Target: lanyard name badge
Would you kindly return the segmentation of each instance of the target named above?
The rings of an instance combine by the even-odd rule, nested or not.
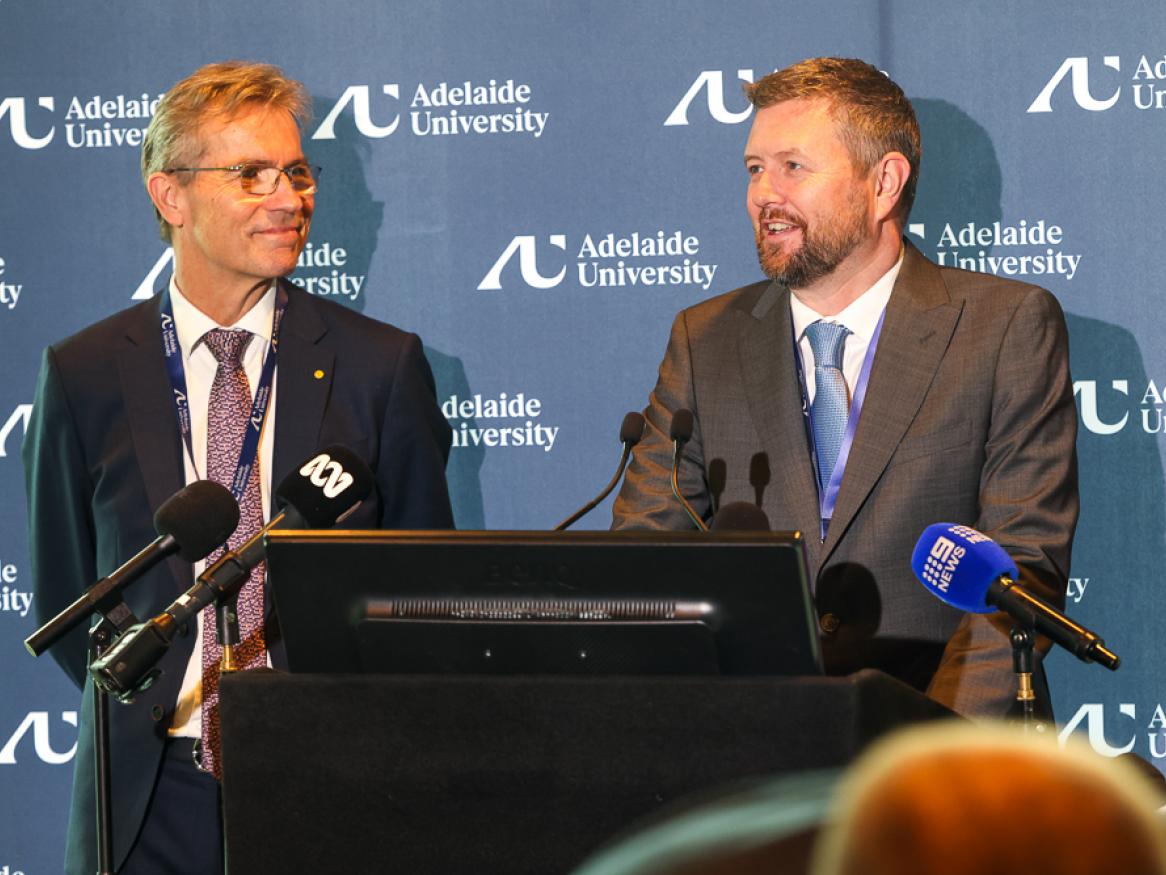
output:
[[[287,293],[277,286],[271,337],[249,418],[249,427],[246,431],[230,490],[236,501],[241,501],[252,469],[256,461],[260,438],[269,406],[277,357],[280,325],[287,305]],[[193,451],[191,422],[184,367],[168,289],[163,289],[160,309],[160,320],[165,364],[172,388],[180,431],[187,451],[197,474],[198,465]]]
[[[828,526],[832,518],[843,474],[856,432],[864,401],[871,370],[885,316],[885,307],[880,316],[864,357],[858,380],[852,395],[845,432],[838,456],[825,491],[819,485],[820,539],[825,540]],[[812,418],[812,413],[798,339],[793,337],[794,357],[802,396],[802,407],[811,460],[812,470],[817,472],[817,455]],[[818,486],[818,479],[815,475],[814,480]]]

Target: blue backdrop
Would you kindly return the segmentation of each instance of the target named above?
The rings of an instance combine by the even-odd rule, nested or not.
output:
[[[0,875],[59,872],[79,696],[53,664],[28,657],[20,643],[32,631],[20,451],[41,348],[150,292],[170,261],[138,177],[139,144],[155,99],[204,62],[237,57],[276,62],[314,94],[317,115],[305,138],[309,156],[325,167],[310,247],[296,276],[310,290],[422,335],[457,442],[448,468],[460,528],[548,528],[593,494],[614,468],[621,414],[644,405],[677,309],[760,277],[744,203],[746,180],[741,157],[751,115],[739,84],[810,55],[862,56],[890,74],[913,100],[924,132],[923,173],[909,234],[935,260],[1037,282],[1056,293],[1068,315],[1079,410],[1082,512],[1068,606],[1125,658],[1116,676],[1058,654],[1050,661],[1056,708],[1066,730],[1085,732],[1098,751],[1132,750],[1166,765],[1158,578],[1166,511],[1162,456],[1166,352],[1158,341],[1164,179],[1157,166],[1166,116],[1166,21],[1156,0],[1114,0],[1101,16],[1095,3],[837,2],[618,2],[286,2],[243,7],[225,0],[125,0],[114,5],[0,0],[0,362],[0,709]],[[606,507],[588,523],[607,526]]]

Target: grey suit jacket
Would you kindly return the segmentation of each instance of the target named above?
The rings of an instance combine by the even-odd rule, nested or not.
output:
[[[844,674],[862,667],[882,668],[963,714],[1000,715],[1006,711],[1015,691],[1006,618],[963,614],[942,603],[916,581],[909,565],[914,545],[927,524],[952,521],[977,527],[1003,546],[1019,565],[1024,585],[1056,605],[1063,604],[1078,508],[1075,448],[1076,424],[1064,317],[1054,296],[1039,287],[934,265],[909,244],[889,302],[862,412],[827,537],[819,541],[817,487],[810,459],[794,355],[788,290],[776,283],[757,282],[679,313],[646,411],[647,427],[614,508],[614,528],[692,528],[670,491],[670,417],[678,407],[693,410],[697,425],[682,462],[681,489],[703,516],[732,501],[758,502],[775,529],[804,532],[827,672]]]

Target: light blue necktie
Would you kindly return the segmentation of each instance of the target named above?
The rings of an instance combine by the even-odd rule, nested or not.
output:
[[[805,331],[814,355],[815,395],[811,408],[820,494],[825,495],[845,434],[849,411],[848,390],[842,370],[843,352],[846,336],[852,332],[841,324],[818,321],[808,325]]]

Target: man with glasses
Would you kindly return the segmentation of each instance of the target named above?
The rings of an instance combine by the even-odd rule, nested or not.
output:
[[[233,62],[205,66],[175,86],[159,104],[142,146],[142,174],[165,240],[174,247],[174,273],[154,299],[119,313],[46,350],[24,451],[29,504],[29,536],[39,620],[46,621],[72,602],[87,584],[114,570],[155,537],[151,518],[158,505],[186,483],[212,478],[233,489],[244,513],[232,547],[270,518],[275,488],[294,466],[329,444],[348,445],[374,469],[377,489],[346,522],[347,528],[449,528],[452,517],[444,474],[451,433],[436,403],[434,381],[418,337],[308,294],[286,281],[307,239],[320,172],[303,153],[300,136],[311,102],[303,87],[269,65]],[[112,706],[113,866],[120,872],[222,872],[216,691],[218,656],[213,610],[180,633],[160,664],[163,676],[129,706]],[[85,630],[75,630],[53,652],[72,680],[85,688],[65,870],[88,875],[96,869],[93,732]],[[245,668],[282,664],[278,627],[264,607],[262,570],[240,595],[240,625],[245,627],[244,600],[251,604],[251,628],[242,628]],[[158,567],[124,593],[129,606],[141,619],[156,615],[193,583],[191,568],[176,559]]]

